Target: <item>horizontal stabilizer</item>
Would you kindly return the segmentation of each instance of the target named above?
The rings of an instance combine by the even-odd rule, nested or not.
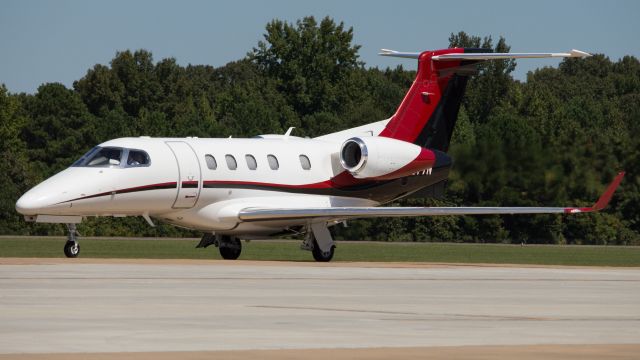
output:
[[[331,220],[354,218],[383,217],[407,217],[453,215],[484,215],[507,214],[572,214],[598,211],[604,209],[608,204],[624,176],[624,172],[620,172],[594,205],[590,207],[338,207],[316,208],[248,208],[241,210],[238,214],[238,220],[243,222],[260,221],[268,221],[321,218]]]
[[[437,61],[460,60],[483,60],[506,59],[531,58],[556,58],[573,57],[582,58],[591,56],[590,54],[585,52],[574,49],[567,53],[456,53],[433,56],[432,59]]]
[[[516,59],[521,58],[562,58],[566,57],[581,58],[592,56],[589,53],[574,49],[566,53],[452,53],[432,56],[432,60],[441,61],[464,60],[475,60],[479,61],[486,60]],[[403,58],[410,58],[417,59],[421,53],[413,52],[402,52],[386,49],[382,49],[378,55]]]
[[[416,59],[419,57],[420,53],[414,52],[399,52],[394,50],[386,49],[381,49],[381,52],[377,55],[386,56],[404,58],[411,58]]]

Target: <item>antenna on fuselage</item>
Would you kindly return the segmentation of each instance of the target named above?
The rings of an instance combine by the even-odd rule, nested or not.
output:
[[[295,127],[289,127],[287,131],[285,132],[284,137],[285,139],[289,137]]]

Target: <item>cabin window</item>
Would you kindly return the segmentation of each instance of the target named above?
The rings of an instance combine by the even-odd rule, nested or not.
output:
[[[215,159],[212,155],[208,154],[206,155],[205,156],[205,161],[208,168],[212,170],[216,170],[217,168],[217,163]]]
[[[146,152],[139,150],[129,150],[127,158],[127,167],[136,167],[147,166],[151,163],[148,155]]]
[[[256,170],[257,168],[257,163],[255,157],[249,154],[246,154],[245,157],[247,165],[250,170]]]
[[[300,156],[299,154],[299,158],[301,165],[304,170],[310,170],[311,168],[311,164],[309,158],[305,155],[301,154]]]
[[[236,160],[233,155],[228,154],[226,155],[225,156],[226,162],[229,169],[230,170],[236,170],[237,168],[237,164]]]
[[[118,148],[102,148],[90,157],[82,166],[93,167],[119,167],[121,163],[122,149]]]
[[[278,170],[279,168],[279,163],[277,159],[274,155],[271,154],[267,155],[267,156],[269,167],[273,170]]]

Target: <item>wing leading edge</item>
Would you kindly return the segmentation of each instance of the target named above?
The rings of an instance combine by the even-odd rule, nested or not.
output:
[[[605,209],[624,176],[624,172],[620,172],[611,183],[600,197],[595,204],[589,207],[339,207],[317,208],[244,208],[238,214],[238,219],[243,222],[297,219],[310,219],[314,218],[333,219],[362,218],[371,217],[404,217],[453,215],[478,215],[501,214],[549,214],[558,213],[571,214],[593,212]]]

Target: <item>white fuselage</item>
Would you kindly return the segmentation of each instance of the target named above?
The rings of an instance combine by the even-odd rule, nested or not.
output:
[[[144,150],[150,158],[147,166],[134,167],[112,164],[104,166],[72,166],[35,187],[21,198],[16,207],[24,215],[95,216],[135,216],[146,215],[180,226],[204,231],[261,234],[297,224],[291,222],[247,223],[239,224],[233,216],[225,216],[242,208],[280,205],[287,207],[376,206],[378,202],[368,199],[331,195],[331,179],[344,172],[337,157],[340,143],[328,140],[266,135],[267,138],[242,139],[156,138],[124,138],[107,141],[98,146],[105,148]],[[308,158],[310,167],[301,160],[301,156]],[[212,156],[216,165],[212,170],[212,163],[208,156]]]

